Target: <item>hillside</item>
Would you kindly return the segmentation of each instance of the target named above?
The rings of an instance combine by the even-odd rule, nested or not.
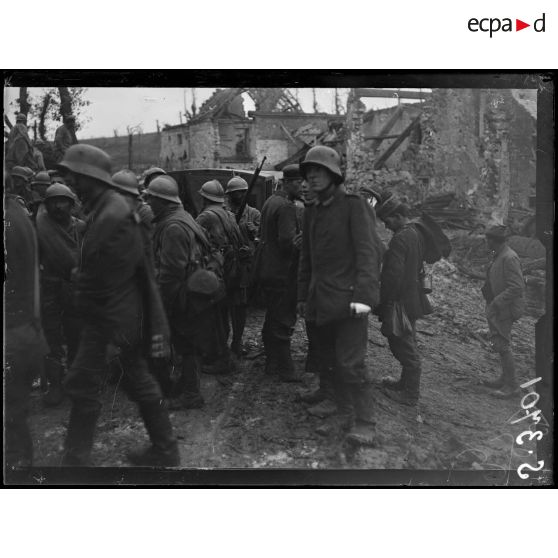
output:
[[[155,132],[143,134],[133,136],[132,153],[132,169],[136,172],[140,172],[158,163],[160,148],[160,134]],[[115,137],[109,137],[82,139],[80,137],[80,143],[84,143],[96,146],[104,150],[111,156],[113,171],[117,171],[123,168],[128,168],[128,136],[119,136]]]

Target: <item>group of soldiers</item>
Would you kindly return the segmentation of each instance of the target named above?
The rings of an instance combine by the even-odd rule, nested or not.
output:
[[[416,341],[415,321],[432,311],[421,280],[426,240],[408,216],[408,208],[395,196],[366,188],[356,194],[345,189],[339,154],[328,146],[314,146],[302,162],[284,167],[282,183],[259,210],[244,204],[249,184],[236,175],[223,187],[217,179],[204,183],[199,192],[203,206],[196,218],[184,208],[178,183],[161,168],[148,169],[140,182],[132,171],[123,170],[112,175],[110,156],[96,147],[80,143],[67,148],[55,171],[23,179],[21,168],[12,166],[6,203],[7,282],[6,287],[6,454],[9,466],[32,464],[32,444],[27,421],[30,388],[37,371],[37,362],[43,362],[48,386],[44,404],[59,405],[65,396],[72,400],[61,465],[78,466],[89,465],[106,378],[115,377],[137,404],[152,445],[127,455],[131,464],[149,466],[179,466],[180,456],[168,410],[204,407],[200,374],[235,374],[246,351],[242,341],[249,303],[256,296],[266,308],[261,335],[265,354],[265,373],[287,382],[300,382],[302,372],[294,365],[290,345],[298,316],[304,318],[308,344],[306,372],[319,375],[319,388],[298,394],[310,414],[323,419],[336,415],[349,443],[367,446],[376,445],[376,422],[371,371],[366,362],[369,313],[378,315],[391,350],[403,368],[400,379],[385,378],[382,384],[386,395],[402,405],[417,406],[420,393],[421,364]],[[506,260],[505,272],[489,274],[487,279],[491,329],[504,366],[502,377],[491,385],[509,397],[517,388],[509,342],[511,324],[520,311],[508,312],[508,306],[522,296],[518,278],[507,280],[515,256],[493,243]],[[387,249],[377,235],[377,217],[394,233]],[[489,238],[503,239],[500,231],[491,229]]]

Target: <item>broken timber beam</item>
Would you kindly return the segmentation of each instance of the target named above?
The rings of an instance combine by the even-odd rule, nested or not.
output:
[[[390,118],[389,118],[381,129],[378,135],[381,136],[387,135],[401,116],[403,112],[403,108],[399,105]],[[372,150],[376,150],[383,140],[381,139],[377,139],[372,142],[371,147]]]
[[[420,123],[420,114],[414,118],[410,124],[407,127],[391,145],[387,148],[385,152],[380,155],[374,162],[373,166],[374,170],[378,170],[384,165],[387,160],[393,153],[403,142],[410,134],[413,129]]]
[[[413,91],[406,91],[391,89],[363,88],[356,88],[355,93],[356,97],[390,98],[411,99],[426,99],[431,96],[431,92]]]
[[[398,135],[400,134],[395,134],[391,135],[383,135],[367,136],[363,137],[363,140],[382,140],[382,141],[386,139],[395,139],[400,136]]]

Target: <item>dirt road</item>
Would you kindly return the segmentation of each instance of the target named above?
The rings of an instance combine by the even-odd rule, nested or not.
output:
[[[305,374],[303,384],[285,384],[263,373],[260,335],[263,313],[260,309],[251,311],[244,339],[250,352],[243,361],[240,373],[229,377],[202,376],[202,390],[207,403],[204,409],[172,412],[172,420],[179,437],[182,466],[186,468],[276,468],[315,469],[334,468],[462,470],[514,470],[521,462],[536,464],[535,441],[518,446],[515,437],[526,428],[524,420],[515,425],[510,422],[521,416],[520,398],[506,401],[493,398],[488,389],[479,385],[480,379],[495,377],[499,370],[497,355],[491,353],[487,339],[479,281],[471,280],[457,274],[450,265],[435,274],[432,300],[436,313],[418,323],[418,342],[423,361],[422,397],[418,412],[392,402],[378,388],[375,397],[378,426],[378,447],[354,452],[343,444],[343,437],[332,418],[329,435],[319,435],[315,429],[324,422],[307,414],[305,405],[297,400],[298,391],[316,384],[317,378]],[[104,395],[104,405],[94,449],[94,461],[96,466],[126,466],[125,451],[149,441],[136,409],[116,386],[109,386]],[[37,465],[58,465],[69,412],[68,401],[56,409],[44,409],[41,404],[38,390],[33,391],[31,424],[35,444]],[[384,376],[399,374],[399,367],[381,334],[375,317],[370,317],[368,362],[378,383]],[[515,325],[513,342],[521,381],[534,378],[534,319],[525,316]],[[294,338],[293,352],[296,365],[303,370],[306,342],[303,325],[299,321]]]

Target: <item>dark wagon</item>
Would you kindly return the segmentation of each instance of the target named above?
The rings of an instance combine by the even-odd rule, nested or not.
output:
[[[179,186],[180,196],[184,206],[193,216],[197,216],[201,209],[201,198],[198,192],[204,183],[211,180],[216,179],[222,184],[224,189],[228,181],[235,175],[243,178],[250,184],[253,173],[254,172],[234,169],[189,169],[178,171],[172,171],[168,173],[176,180]],[[281,173],[273,173],[262,171],[255,184],[248,200],[248,204],[260,210],[268,197],[272,194],[275,183],[276,175]]]

